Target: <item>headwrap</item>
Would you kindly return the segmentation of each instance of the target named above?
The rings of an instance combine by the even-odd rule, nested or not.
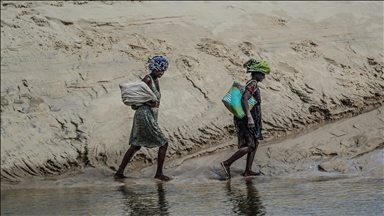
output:
[[[164,57],[160,56],[156,56],[151,59],[148,60],[149,65],[148,66],[149,70],[154,71],[166,71],[168,67],[168,62]]]
[[[269,74],[270,74],[270,68],[267,62],[263,60],[259,62],[256,60],[252,58],[243,65],[243,66],[247,68],[247,73],[260,72],[266,75]]]

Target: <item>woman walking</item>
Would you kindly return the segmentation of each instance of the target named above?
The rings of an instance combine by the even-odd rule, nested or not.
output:
[[[221,165],[229,179],[231,178],[230,167],[234,162],[246,154],[247,156],[245,171],[242,175],[246,177],[260,175],[260,173],[252,171],[252,165],[257,149],[260,140],[264,140],[261,132],[262,128],[261,109],[261,103],[260,90],[257,83],[264,81],[265,75],[270,73],[270,66],[264,61],[259,62],[254,59],[251,59],[243,65],[247,68],[247,73],[251,73],[251,79],[247,83],[241,100],[242,106],[246,116],[241,119],[234,116],[234,123],[238,138],[238,151],[233,154],[230,158],[222,162]],[[248,100],[253,96],[258,102],[250,111],[248,107]]]
[[[137,151],[143,146],[148,148],[159,147],[157,169],[155,176],[155,178],[163,181],[168,181],[173,179],[163,174],[163,168],[166,152],[168,145],[168,141],[157,123],[158,111],[160,104],[161,94],[158,79],[161,78],[168,67],[168,61],[161,56],[156,56],[148,61],[149,65],[148,66],[151,71],[151,73],[145,76],[141,81],[145,82],[157,97],[157,101],[149,101],[138,107],[137,108],[134,115],[133,124],[129,141],[130,147],[127,151],[118,170],[114,175],[115,179],[127,178],[124,175],[124,169]]]

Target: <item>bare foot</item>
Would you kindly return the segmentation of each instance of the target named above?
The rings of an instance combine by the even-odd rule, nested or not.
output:
[[[226,163],[222,162],[220,163],[226,174],[229,180],[231,177],[230,170],[230,166],[225,165],[225,164]]]
[[[259,172],[247,171],[242,174],[244,177],[254,176],[258,176],[262,174]]]
[[[162,174],[160,175],[155,175],[155,177],[153,177],[162,181],[169,181],[173,179],[169,177]]]
[[[120,179],[127,178],[127,177],[120,173],[115,173],[114,176],[115,179]]]

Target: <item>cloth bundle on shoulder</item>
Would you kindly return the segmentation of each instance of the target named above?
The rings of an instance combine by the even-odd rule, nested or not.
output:
[[[242,119],[242,118],[246,116],[246,115],[242,107],[241,99],[243,94],[245,90],[245,86],[244,86],[239,83],[235,81],[234,81],[229,91],[222,99],[222,101],[227,109],[238,118]],[[248,101],[248,105],[250,111],[257,103],[256,99],[252,96]]]
[[[145,82],[141,81],[140,82],[124,83],[119,85],[119,86],[121,90],[121,97],[124,104],[128,106],[139,106],[143,105],[143,103],[150,101],[156,101],[157,99],[156,95],[153,92]]]

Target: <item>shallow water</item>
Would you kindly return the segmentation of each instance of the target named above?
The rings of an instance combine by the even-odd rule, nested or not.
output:
[[[137,184],[112,187],[77,188],[55,189],[22,189],[1,191],[1,215],[383,215],[384,209],[383,179],[343,178],[333,178],[327,177],[307,179],[294,179],[265,177],[245,178],[240,177],[227,181],[219,181],[212,183],[190,184],[179,184],[155,182],[145,185]]]

